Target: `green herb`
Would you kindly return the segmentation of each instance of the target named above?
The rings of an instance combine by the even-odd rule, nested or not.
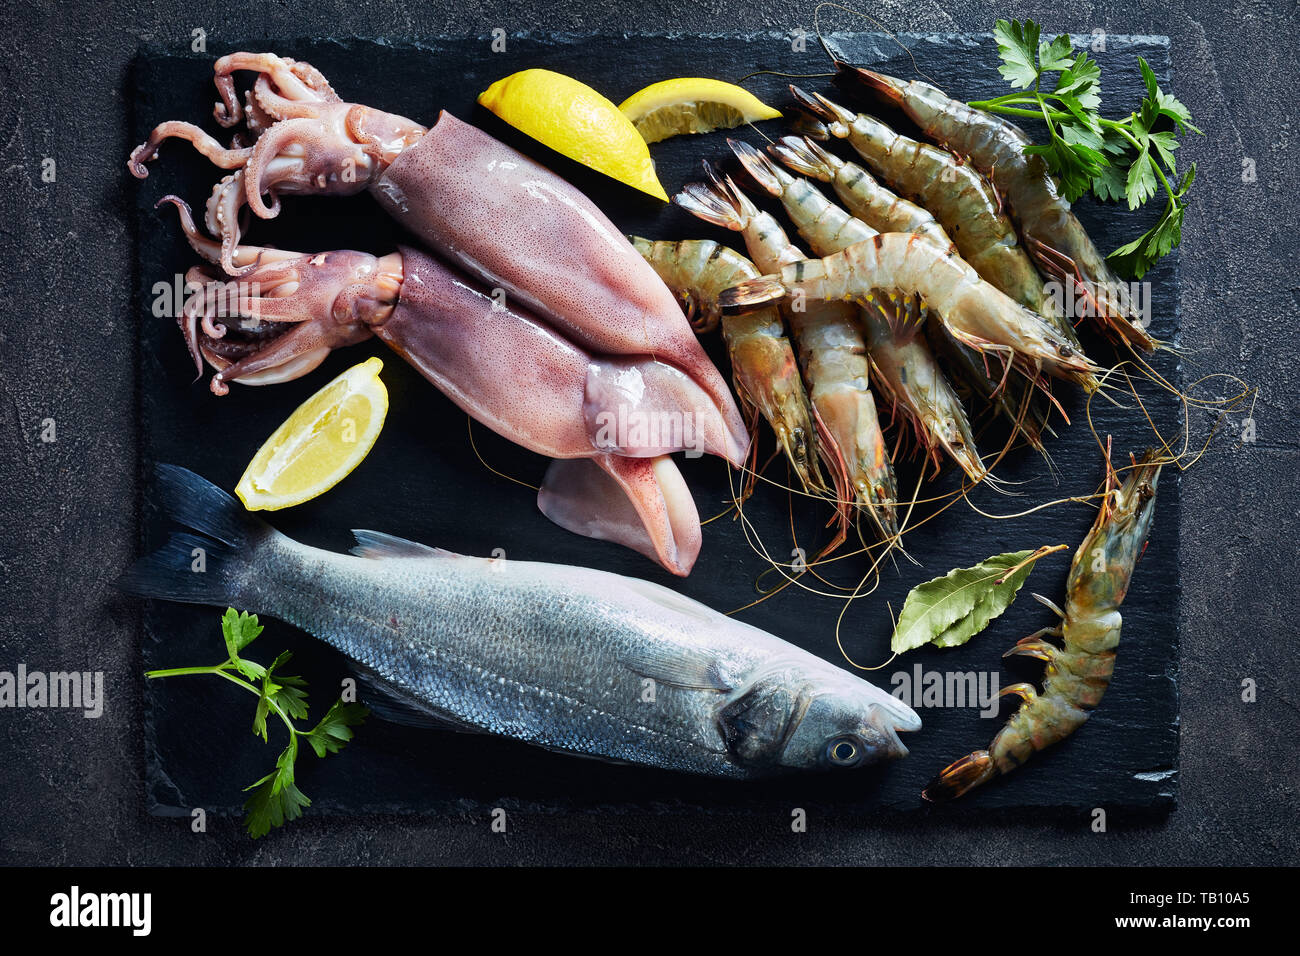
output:
[[[289,652],[281,653],[268,668],[242,657],[241,652],[263,632],[257,616],[228,608],[220,621],[228,657],[222,663],[209,667],[191,667],[149,671],[145,676],[150,679],[201,674],[221,676],[258,697],[252,731],[265,742],[269,741],[267,718],[274,713],[289,731],[289,743],[276,761],[274,770],[244,789],[253,792],[245,803],[247,832],[256,839],[287,821],[298,818],[312,801],[295,786],[294,770],[299,750],[299,738],[305,739],[319,757],[338,752],[353,736],[352,728],[361,724],[368,712],[361,704],[335,701],[320,722],[310,730],[300,730],[294,722],[308,718],[306,682],[300,677],[281,674],[280,669],[292,658]]]
[[[1049,42],[1040,39],[1040,26],[1032,21],[998,20],[994,32],[1002,62],[999,71],[1016,91],[993,99],[970,102],[971,106],[995,113],[1043,120],[1048,130],[1048,143],[1025,146],[1026,154],[1042,156],[1051,172],[1059,178],[1064,195],[1070,202],[1089,192],[1103,200],[1125,199],[1134,210],[1163,191],[1166,205],[1155,227],[1109,254],[1120,270],[1139,278],[1179,243],[1187,193],[1195,177],[1195,163],[1179,176],[1174,153],[1179,145],[1177,136],[1189,130],[1201,135],[1184,104],[1159,88],[1153,71],[1141,56],[1139,62],[1147,93],[1138,110],[1118,121],[1100,116],[1101,78],[1099,66],[1084,52],[1074,55],[1068,35],[1059,35]]]
[[[891,650],[898,654],[931,642],[940,647],[952,647],[964,644],[1008,608],[1040,557],[1064,549],[1064,544],[1035,550],[1000,554],[989,558],[970,568],[952,570],[947,574],[916,586],[909,592],[891,639]]]

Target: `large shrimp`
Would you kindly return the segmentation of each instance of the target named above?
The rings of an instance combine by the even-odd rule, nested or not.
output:
[[[1031,380],[1014,369],[1001,384],[992,377],[980,353],[961,344],[938,322],[926,322],[925,333],[934,353],[943,359],[946,369],[956,383],[967,390],[969,399],[977,405],[990,407],[1010,424],[1013,432],[1023,437],[1029,446],[1051,463],[1051,458],[1043,441],[1043,433],[1054,434],[1049,422],[1050,406]]]
[[[853,309],[838,303],[824,303],[811,308],[786,310],[815,407],[830,432],[833,448],[846,477],[840,496],[843,508],[854,502],[866,512],[887,540],[899,534],[895,512],[897,493],[893,470],[881,429],[875,402],[870,390],[865,341],[853,322]],[[711,224],[741,232],[759,268],[772,269],[803,260],[805,254],[794,245],[774,217],[757,209],[733,184],[706,163],[711,184],[690,184],[673,201]]]
[[[718,300],[724,312],[760,308],[789,294],[796,300],[869,302],[884,291],[906,299],[915,293],[958,341],[979,351],[1001,356],[1005,361],[1004,377],[1014,365],[1036,380],[1041,371],[1079,383],[1089,392],[1099,389],[1096,365],[1041,316],[1020,305],[981,278],[967,263],[932,241],[912,234],[886,233],[851,246],[834,255],[787,265],[779,272],[748,281],[724,292]]]
[[[655,241],[633,236],[628,239],[669,288],[682,299],[696,331],[709,331],[720,323],[732,364],[733,383],[742,403],[752,414],[756,410],[770,425],[804,488],[818,494],[830,493],[818,469],[814,452],[818,425],[777,307],[741,316],[721,316],[716,297],[726,287],[759,274],[752,262],[725,246],[708,240],[675,242]]]
[[[883,185],[862,166],[831,153],[813,139],[788,135],[771,147],[772,152],[785,164],[802,175],[830,184],[846,208],[856,217],[880,232],[898,232],[919,234],[945,245],[951,243],[948,234],[929,210],[897,195]]]
[[[891,400],[894,409],[903,411],[927,457],[939,468],[941,449],[948,454],[972,480],[978,481],[987,476],[962,404],[938,366],[924,338],[886,314],[893,304],[885,300],[858,310],[867,339],[874,381]],[[807,180],[787,173],[751,145],[730,139],[731,148],[754,180],[771,195],[778,197],[801,235],[818,255],[830,255],[878,234],[875,229],[830,201]]]
[[[1065,609],[1062,613],[1042,597],[1034,596],[1061,615],[1062,625],[1026,637],[1004,656],[1019,655],[1034,657],[1048,663],[1040,692],[1028,683],[1016,683],[1000,693],[1019,695],[1025,703],[995,737],[987,750],[977,751],[950,764],[922,791],[925,799],[937,802],[953,799],[999,775],[1013,771],[1040,750],[1067,737],[1082,725],[1099,703],[1111,679],[1122,620],[1119,608],[1126,594],[1136,562],[1143,552],[1154,510],[1158,478],[1162,466],[1153,450],[1147,452],[1121,486],[1109,461],[1103,501],[1097,519],[1073,559],[1067,583]],[[1061,648],[1042,639],[1044,634],[1064,639]]]
[[[946,150],[900,135],[881,121],[866,114],[856,114],[816,93],[810,94],[790,86],[800,106],[823,123],[805,122],[804,131],[816,137],[846,139],[873,169],[899,191],[931,212],[955,243],[963,258],[987,281],[1019,303],[1046,317],[1078,349],[1075,333],[1061,313],[1059,301],[1051,296],[1018,239],[1015,228],[1005,213],[998,195],[979,171]]]
[[[898,196],[879,182],[862,166],[831,153],[813,140],[789,135],[770,148],[773,154],[796,172],[831,184],[846,207],[859,219],[880,232],[916,233],[956,252],[956,248],[943,227],[927,209]],[[1047,426],[1050,405],[1039,400],[1031,381],[1014,370],[1000,389],[977,353],[953,339],[939,322],[928,322],[924,327],[935,353],[949,358],[949,372],[965,382],[975,396],[995,408],[1039,454],[1048,455],[1040,437]],[[913,375],[920,373],[921,368],[912,366]],[[1060,321],[1053,321],[1058,330],[1062,327]]]
[[[992,179],[995,187],[1004,197],[1029,251],[1041,269],[1062,284],[1070,283],[1112,338],[1150,351],[1156,345],[1131,306],[1132,297],[1092,242],[1041,157],[1024,153],[1031,140],[1021,129],[1005,119],[954,100],[931,85],[917,81],[905,81],[838,62],[840,72],[859,81],[905,113],[927,136],[969,157],[972,164]]]

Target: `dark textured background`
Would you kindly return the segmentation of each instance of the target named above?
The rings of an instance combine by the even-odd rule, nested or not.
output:
[[[1293,589],[1297,431],[1289,370],[1295,357],[1295,163],[1287,161],[1296,116],[1291,99],[1296,70],[1294,7],[1138,4],[1076,4],[1068,14],[1040,6],[875,3],[871,11],[894,30],[985,31],[998,15],[1030,15],[1057,30],[1170,35],[1175,89],[1210,135],[1185,146],[1202,171],[1183,235],[1183,343],[1193,356],[1258,384],[1257,441],[1242,446],[1222,436],[1183,482],[1180,808],[1158,824],[1111,813],[1109,833],[1093,834],[1084,818],[1042,824],[1031,819],[879,821],[812,818],[808,834],[791,835],[785,813],[763,816],[513,815],[508,835],[491,834],[486,818],[307,820],[254,845],[230,821],[210,819],[208,834],[191,834],[185,822],[145,814],[136,609],[114,599],[110,583],[134,554],[136,497],[134,384],[130,196],[121,158],[130,150],[128,67],[141,39],[182,44],[201,26],[214,50],[228,37],[345,34],[404,37],[526,29],[692,31],[811,28],[811,4],[604,4],[599,14],[532,4],[463,6],[455,14],[415,3],[394,14],[383,4],[190,4],[123,10],[110,5],[39,4],[7,9],[0,24],[0,130],[5,140],[0,222],[12,272],[0,293],[0,414],[8,452],[2,457],[0,660],[49,669],[105,670],[109,709],[99,721],[60,711],[0,711],[0,860],[30,863],[834,862],[847,863],[1296,863],[1294,638],[1283,629],[1284,599]],[[38,165],[46,155],[58,160],[58,183],[41,184]],[[1243,705],[1238,688],[1246,676],[1259,682],[1259,702]],[[58,442],[39,442],[40,422],[57,421]],[[871,29],[827,10],[827,26]],[[1255,160],[1258,181],[1242,182],[1244,158]]]

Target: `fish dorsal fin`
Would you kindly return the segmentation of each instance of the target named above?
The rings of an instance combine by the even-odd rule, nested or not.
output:
[[[356,556],[373,559],[400,558],[461,557],[453,552],[426,545],[386,533],[367,530],[353,529],[353,534],[357,543],[349,551]]]
[[[362,689],[361,697],[365,705],[380,719],[400,725],[465,733],[485,733],[481,729],[465,723],[446,715],[432,711],[405,691],[383,677],[372,669],[355,662],[352,669]]]
[[[724,693],[733,690],[732,685],[722,672],[716,656],[705,650],[686,647],[649,647],[629,651],[621,660],[624,666],[636,674],[666,685],[687,689],[716,691]]]
[[[635,578],[626,577],[620,582],[637,595],[653,602],[666,609],[682,615],[690,617],[702,624],[716,626],[716,612],[692,598],[655,583]]]

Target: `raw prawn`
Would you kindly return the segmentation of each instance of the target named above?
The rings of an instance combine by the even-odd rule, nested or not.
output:
[[[929,210],[897,195],[884,186],[859,164],[844,159],[828,151],[815,141],[806,137],[786,136],[770,148],[773,154],[790,168],[802,175],[830,184],[850,213],[879,232],[898,232],[919,234],[944,245],[951,243],[947,233]]]
[[[1079,348],[1077,338],[1022,247],[995,191],[977,169],[945,150],[901,135],[873,116],[854,113],[819,94],[809,94],[792,85],[791,89],[801,107],[823,122],[804,124],[804,131],[815,136],[847,139],[860,156],[896,189],[934,214],[961,254],[980,276],[1016,301],[1052,321],[1075,348]]]
[[[886,539],[897,535],[895,478],[870,389],[865,343],[853,320],[853,310],[839,303],[819,303],[810,308],[786,310],[815,408],[829,433],[824,449],[832,473],[845,476],[837,490],[842,509],[851,501],[867,512]],[[690,184],[673,201],[706,221],[742,233],[758,268],[767,270],[802,261],[805,254],[794,245],[774,217],[760,210],[728,180],[706,165],[712,184]]]
[[[736,252],[711,240],[657,241],[631,236],[631,243],[673,292],[683,299],[697,331],[709,331],[720,323],[732,365],[733,384],[743,407],[754,409],[771,425],[779,443],[806,490],[824,494],[828,490],[817,468],[814,451],[815,439],[814,413],[799,373],[799,369],[777,308],[762,309],[746,315],[721,316],[716,297],[723,289],[759,274],[753,263]]]
[[[1098,389],[1097,366],[1040,315],[1025,308],[982,279],[966,262],[930,240],[914,235],[889,232],[856,244],[832,256],[791,264],[776,274],[750,280],[724,292],[719,301],[724,310],[744,311],[764,306],[789,294],[816,301],[868,301],[868,297],[883,291],[905,298],[916,293],[958,341],[982,352],[1003,356],[1007,372],[1014,364],[1036,380],[1040,371],[1076,382],[1090,392]]]
[[[974,752],[945,768],[923,791],[924,798],[937,802],[953,799],[999,775],[1010,773],[1037,752],[1069,736],[1086,721],[1099,703],[1111,680],[1122,621],[1120,610],[1136,563],[1143,551],[1154,512],[1158,478],[1162,466],[1153,450],[1146,453],[1121,485],[1109,460],[1103,501],[1097,519],[1073,559],[1067,582],[1065,608],[1062,613],[1043,597],[1034,596],[1060,614],[1061,624],[1023,639],[1004,656],[1021,655],[1045,661],[1047,665],[1041,692],[1028,683],[1016,683],[1000,693],[1019,695],[1025,703],[995,737],[988,749]],[[1042,639],[1045,634],[1063,639],[1061,648]]]
[[[994,187],[1007,199],[1007,206],[1039,268],[1062,284],[1072,285],[1111,337],[1146,350],[1156,345],[1130,304],[1133,298],[1094,245],[1040,156],[1024,153],[1031,140],[1020,128],[1003,118],[952,99],[933,86],[919,81],[905,81],[842,63],[836,63],[842,74],[858,81],[891,104],[900,108],[927,136],[964,155],[993,182]]]
[[[901,232],[921,235],[956,253],[956,248],[942,226],[928,210],[898,196],[881,184],[862,166],[833,154],[811,139],[788,136],[769,148],[787,166],[802,174],[832,184],[837,194],[854,216],[881,232]],[[1032,383],[1017,371],[1013,371],[1002,386],[988,374],[986,365],[973,350],[953,339],[939,322],[926,322],[925,330],[935,353],[949,359],[949,373],[965,382],[975,397],[997,409],[1036,451],[1046,455],[1040,435],[1047,426],[1048,404],[1039,400]],[[1069,324],[1053,321],[1058,331]],[[914,374],[918,375],[924,370],[913,364]]]
[[[883,297],[857,310],[867,341],[874,382],[889,396],[893,408],[903,410],[922,448],[938,469],[942,448],[972,480],[979,481],[986,476],[963,405],[937,365],[924,338],[916,334],[916,326],[889,316],[894,305]],[[730,140],[728,144],[754,180],[771,195],[778,197],[798,230],[817,255],[830,255],[878,234],[875,229],[833,203],[806,179],[789,174],[748,143]]]

